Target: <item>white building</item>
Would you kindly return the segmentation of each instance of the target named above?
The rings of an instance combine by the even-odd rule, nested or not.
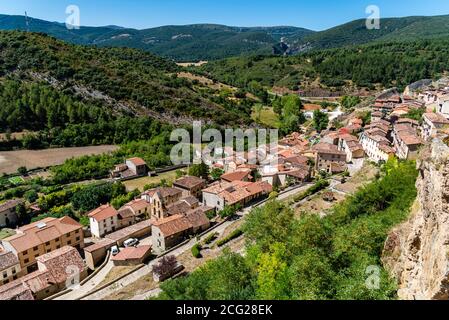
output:
[[[105,235],[114,232],[119,229],[119,223],[118,214],[117,210],[113,207],[109,205],[104,205],[94,210],[88,214],[90,223],[91,234],[97,238],[101,238]]]
[[[373,129],[364,132],[361,136],[360,142],[365,152],[369,159],[377,163],[384,162],[388,161],[389,158],[395,154],[395,150],[390,146],[390,142],[385,136],[381,135],[382,131],[377,129]]]
[[[449,95],[446,95],[439,97],[437,103],[437,112],[441,114],[447,119],[449,119]]]
[[[418,155],[419,149],[423,143],[422,139],[417,136],[416,131],[411,125],[405,124],[396,124],[392,133],[394,148],[395,146],[396,154],[399,159],[408,160],[416,160]]]
[[[435,113],[427,113],[423,115],[422,132],[422,137],[424,140],[428,140],[436,135],[439,129],[441,129],[444,127],[449,125],[449,120],[446,119],[446,118],[439,114]]]

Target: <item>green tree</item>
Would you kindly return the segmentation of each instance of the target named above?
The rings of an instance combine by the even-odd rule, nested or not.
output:
[[[304,115],[301,111],[302,105],[300,98],[296,95],[290,95],[282,98],[282,104],[281,125],[280,129],[282,133],[286,135],[299,130],[300,124],[304,123],[305,119]]]
[[[269,253],[263,253],[258,256],[256,298],[262,300],[283,300],[288,299],[289,295],[288,267],[285,255],[286,255],[286,251],[285,244],[275,243],[271,246]]]
[[[189,175],[205,179],[207,180],[209,176],[209,168],[206,164],[202,162],[201,164],[196,164],[192,165],[189,169]]]
[[[27,175],[28,171],[26,167],[24,166],[22,166],[18,168],[17,171],[20,175],[24,176]]]
[[[314,116],[313,123],[315,129],[319,132],[320,132],[327,129],[329,125],[329,118],[328,114],[319,110],[315,110],[314,112]]]
[[[38,193],[33,189],[28,191],[24,194],[24,198],[30,203],[34,203],[38,198]]]
[[[214,168],[211,172],[210,174],[212,179],[215,181],[216,181],[220,180],[222,175],[225,173],[224,170],[223,170],[219,168]]]

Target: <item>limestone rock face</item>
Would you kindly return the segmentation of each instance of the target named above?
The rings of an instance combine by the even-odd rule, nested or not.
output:
[[[398,279],[400,286],[398,294],[400,299],[414,300],[449,299],[449,154],[449,147],[440,140],[436,138],[424,151],[418,163],[420,173],[417,182],[418,197],[413,207],[410,219],[392,231],[385,244],[383,259],[385,267]]]

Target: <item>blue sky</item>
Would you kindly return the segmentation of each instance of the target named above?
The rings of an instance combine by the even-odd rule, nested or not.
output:
[[[449,14],[449,0],[443,0],[302,0],[228,0],[224,1],[212,0],[82,0],[0,0],[0,13],[23,15],[26,10],[29,16],[47,20],[64,22],[66,18],[65,10],[68,5],[74,4],[79,6],[81,14],[81,24],[90,26],[109,25],[117,25],[139,29],[172,24],[215,23],[238,26],[260,26],[289,25],[308,28],[315,30],[321,30],[356,19],[366,17],[365,8],[369,5],[376,5],[380,7],[382,17]]]

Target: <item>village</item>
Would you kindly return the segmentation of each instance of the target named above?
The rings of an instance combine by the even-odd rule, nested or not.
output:
[[[436,82],[425,80],[412,84],[401,94],[395,89],[388,90],[377,96],[368,108],[369,118],[364,120],[356,114],[359,110],[341,115],[338,120],[345,125],[340,128],[331,128],[312,135],[295,132],[268,146],[273,159],[255,164],[250,163],[251,152],[237,153],[231,148],[224,148],[219,152],[223,155],[222,160],[206,163],[210,172],[220,172],[218,179],[185,175],[176,179],[172,184],[149,189],[130,202],[117,209],[107,202],[88,213],[89,227],[85,228],[71,217],[48,218],[23,226],[17,226],[15,234],[1,240],[0,251],[0,300],[20,299],[25,300],[50,299],[71,290],[71,286],[86,282],[100,272],[105,263],[110,262],[115,266],[138,266],[164,256],[184,243],[202,234],[214,234],[214,229],[227,221],[237,212],[278,197],[283,192],[297,192],[323,177],[352,176],[362,169],[365,163],[381,164],[393,157],[404,160],[416,160],[422,146],[434,137],[449,128],[449,79],[443,79]],[[115,167],[110,178],[115,181],[125,181],[154,174],[142,158],[131,158]],[[0,204],[0,226],[15,225],[18,220],[16,208],[24,200],[16,199]],[[409,114],[418,114],[420,119],[412,119]]]

